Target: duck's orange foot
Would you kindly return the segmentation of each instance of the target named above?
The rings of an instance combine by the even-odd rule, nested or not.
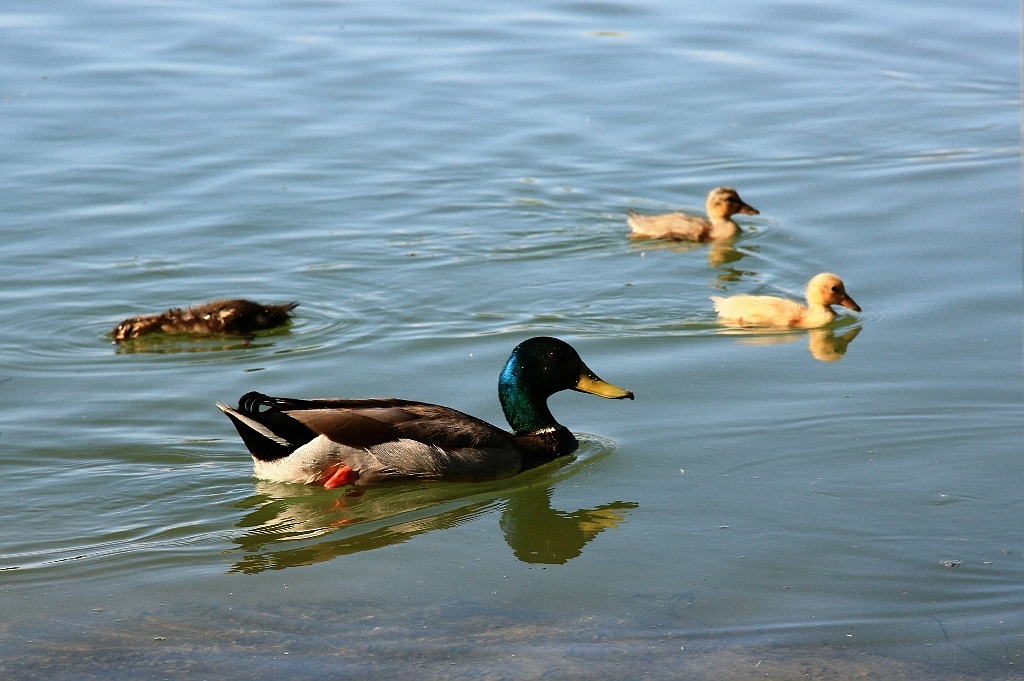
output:
[[[341,465],[323,482],[325,489],[331,489],[346,485],[354,482],[358,479],[358,475],[351,466]]]

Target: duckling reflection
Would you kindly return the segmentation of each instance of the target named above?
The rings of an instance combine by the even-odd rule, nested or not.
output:
[[[862,326],[855,326],[840,334],[836,333],[837,329],[830,327],[811,329],[803,333],[760,331],[754,336],[752,332],[737,330],[732,330],[720,332],[732,335],[750,336],[742,339],[738,342],[748,345],[774,345],[794,342],[802,337],[806,333],[808,337],[808,348],[812,356],[819,361],[828,362],[835,362],[840,360],[845,356],[848,347],[861,331]]]
[[[259,341],[248,338],[202,338],[175,336],[169,336],[161,334],[130,339],[116,343],[113,348],[116,354],[167,354],[221,352],[243,349],[250,350],[271,347],[275,344],[270,341],[270,336],[289,333],[284,330],[271,332],[268,336],[261,336]]]
[[[814,358],[826,362],[833,362],[841,360],[845,355],[848,347],[861,331],[862,327],[856,326],[837,336],[833,328],[823,328],[810,330],[809,349]]]
[[[709,242],[687,241],[633,241],[632,250],[644,252],[658,250],[665,250],[677,253],[687,253],[697,250],[708,249],[707,257],[710,267],[718,267],[737,262],[749,254],[736,248],[737,239],[733,237],[726,239]]]
[[[733,283],[741,281],[743,277],[758,277],[760,272],[739,269],[732,267],[723,267],[715,277],[716,281],[726,284]]]
[[[541,484],[533,483],[512,489],[491,483],[487,492],[479,493],[481,483],[415,486],[409,485],[383,485],[369,488],[359,495],[324,492],[322,488],[258,481],[255,494],[242,504],[253,509],[236,525],[247,531],[232,540],[246,555],[232,566],[230,572],[256,573],[328,561],[341,556],[400,544],[427,532],[452,528],[501,508],[500,524],[507,543],[519,560],[530,563],[561,564],[581,555],[584,546],[605,530],[619,526],[636,503],[618,501],[571,512],[551,509],[550,501],[556,482]]]

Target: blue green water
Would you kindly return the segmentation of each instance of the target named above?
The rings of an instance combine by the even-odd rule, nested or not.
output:
[[[1,134],[0,379],[0,671],[5,678],[575,678],[1024,678],[1024,624],[1021,134],[1019,7],[1000,2],[800,3],[551,2],[209,3],[96,1],[0,11]],[[577,456],[496,484],[403,486],[362,495],[261,482],[232,426],[213,405],[252,390],[297,397],[396,396],[445,404],[502,425],[496,377],[514,345],[532,335],[556,335],[572,343],[600,377],[637,393],[633,403],[563,392],[550,408],[583,442]],[[254,339],[111,345],[109,331],[123,318],[235,295],[266,302],[301,301],[293,325]],[[726,334],[716,323],[709,296],[746,292],[796,296],[818,271],[837,271],[864,312],[846,317],[831,334]],[[731,184],[761,215],[738,218],[746,230],[732,248],[630,242],[624,211],[701,210],[708,189]]]

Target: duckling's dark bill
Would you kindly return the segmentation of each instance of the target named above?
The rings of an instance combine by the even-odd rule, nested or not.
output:
[[[631,391],[625,390],[602,380],[595,375],[591,373],[581,375],[575,389],[576,390],[600,396],[611,399],[634,399],[634,395]]]

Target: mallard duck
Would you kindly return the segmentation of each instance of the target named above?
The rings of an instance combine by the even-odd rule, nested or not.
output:
[[[113,331],[114,342],[118,342],[152,333],[207,335],[219,334],[247,335],[284,324],[290,317],[290,312],[300,304],[295,302],[278,305],[264,305],[244,299],[226,299],[211,302],[184,309],[173,308],[159,314],[133,317],[118,324]]]
[[[327,488],[400,479],[427,479],[461,481],[482,481],[506,478],[574,451],[579,445],[572,433],[553,418],[546,404],[548,396],[568,388],[612,399],[634,398],[632,393],[600,380],[583,362],[574,348],[557,338],[534,337],[517,345],[500,374],[498,392],[503,411],[515,434],[448,407],[393,398],[359,399],[299,399],[272,397],[253,391],[241,397],[237,408],[217,403],[235,426],[254,459],[256,477],[273,481],[323,485]]]
[[[838,316],[831,306],[837,304],[860,313],[861,308],[846,292],[844,283],[837,275],[830,273],[821,273],[812,278],[808,283],[806,290],[807,305],[781,297],[745,295],[711,298],[721,321],[728,326],[749,327],[755,326],[793,328],[813,328],[823,326],[833,321]]]
[[[758,215],[759,211],[744,202],[733,187],[717,187],[710,192],[706,201],[707,218],[676,212],[654,215],[643,215],[627,210],[628,217],[627,221],[632,230],[632,239],[659,239],[701,241],[716,241],[731,238],[741,229],[730,217],[737,213]]]

